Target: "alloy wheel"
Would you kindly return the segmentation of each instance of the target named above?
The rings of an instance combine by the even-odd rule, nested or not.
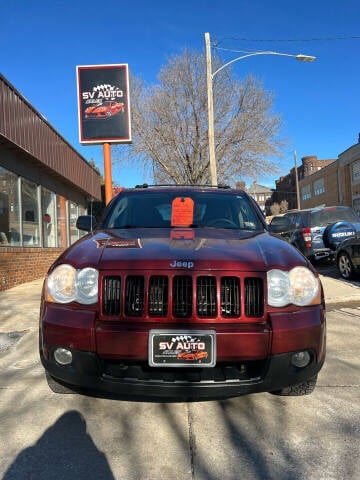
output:
[[[338,266],[341,276],[346,279],[350,279],[352,277],[353,271],[353,267],[349,256],[345,253],[344,252],[339,255],[338,260]]]

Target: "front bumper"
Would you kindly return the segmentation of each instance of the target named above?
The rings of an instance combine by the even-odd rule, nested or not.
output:
[[[324,362],[326,341],[325,311],[322,305],[309,307],[293,312],[270,313],[266,324],[254,324],[212,325],[217,331],[217,364],[214,368],[150,367],[147,360],[148,350],[148,332],[154,325],[134,324],[115,325],[97,321],[96,312],[77,310],[76,317],[70,307],[49,305],[42,310],[40,328],[40,355],[44,368],[56,379],[71,386],[124,398],[137,397],[158,400],[199,400],[227,398],[258,392],[274,391],[308,380],[319,372]],[[62,366],[54,360],[54,349],[59,346],[71,350],[74,359],[70,365]],[[305,350],[311,353],[311,362],[305,368],[295,368],[291,362],[292,353]]]
[[[324,361],[317,362],[316,355],[312,352],[312,360],[307,367],[300,369],[293,366],[291,362],[292,353],[274,355],[252,367],[246,362],[242,364],[244,368],[226,365],[212,369],[202,368],[197,371],[185,369],[181,372],[177,369],[160,369],[139,365],[121,363],[104,366],[104,362],[95,354],[91,352],[72,350],[73,361],[70,366],[60,366],[53,359],[52,353],[47,361],[42,355],[41,359],[44,367],[50,375],[64,383],[91,392],[101,392],[107,396],[115,396],[119,398],[144,398],[156,400],[208,400],[229,398],[257,392],[270,392],[305,381],[318,373]]]

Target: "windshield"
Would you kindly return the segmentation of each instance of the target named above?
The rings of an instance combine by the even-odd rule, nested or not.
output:
[[[204,227],[251,230],[263,230],[264,227],[259,218],[256,211],[249,201],[247,197],[236,194],[226,194],[207,192],[181,191],[182,192],[136,191],[121,194],[109,213],[103,224],[104,228],[171,228],[172,224],[172,211],[175,199],[186,198],[191,198],[193,202],[192,222],[188,226],[194,228]]]
[[[345,207],[330,207],[311,213],[311,227],[326,225],[340,221],[356,222],[360,222],[360,219],[351,208]]]

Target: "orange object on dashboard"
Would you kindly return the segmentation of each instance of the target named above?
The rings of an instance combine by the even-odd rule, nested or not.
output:
[[[174,227],[188,227],[193,224],[194,206],[194,201],[189,197],[176,197],[172,203],[171,226]]]

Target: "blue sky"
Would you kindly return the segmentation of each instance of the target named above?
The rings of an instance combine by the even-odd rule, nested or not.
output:
[[[179,2],[156,0],[110,1],[76,0],[9,0],[1,4],[0,50],[0,71],[54,127],[67,141],[87,159],[93,158],[98,166],[103,171],[103,154],[101,146],[81,146],[78,140],[76,85],[75,65],[128,63],[131,73],[152,83],[156,82],[157,74],[170,56],[180,53],[183,48],[195,49],[204,54],[204,32],[210,32],[211,39],[224,49],[220,52],[224,63],[240,55],[228,50],[269,50],[293,54],[303,53],[316,56],[317,60],[309,64],[298,62],[291,58],[276,56],[259,56],[235,62],[233,72],[240,79],[251,73],[261,79],[266,89],[272,91],[275,97],[274,111],[282,115],[284,126],[281,134],[289,140],[281,164],[281,173],[285,175],[294,164],[293,150],[297,150],[298,164],[302,156],[317,155],[319,159],[337,158],[339,154],[357,142],[360,129],[360,0],[304,0],[300,2],[277,0],[270,1],[244,0],[183,0]],[[149,180],[142,171],[113,164],[113,181],[119,185],[129,186]],[[272,187],[274,178],[258,176],[258,182]]]

